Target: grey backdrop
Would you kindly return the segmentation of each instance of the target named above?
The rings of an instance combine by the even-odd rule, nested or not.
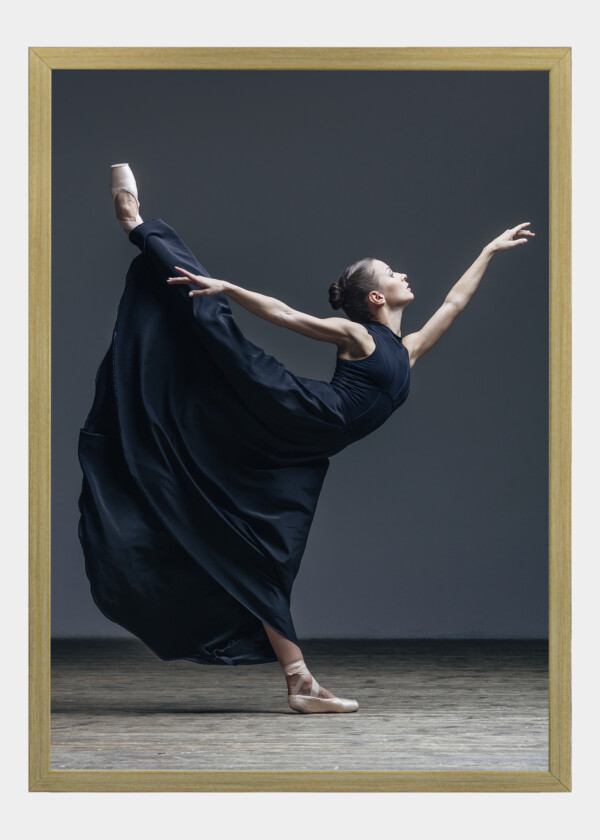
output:
[[[469,305],[435,347],[413,367],[411,393],[406,403],[377,431],[332,459],[291,603],[299,637],[547,638],[548,490],[548,76],[543,72],[277,71],[54,71],[53,75],[52,342],[52,635],[129,635],[98,612],[90,595],[77,528],[81,475],[77,457],[77,436],[92,403],[95,371],[108,346],[128,264],[138,253],[116,221],[108,188],[109,164],[129,161],[137,177],[143,218],[161,217],[174,226],[212,275],[273,296],[320,317],[331,316],[326,289],[349,262],[374,255],[409,275],[415,300],[403,313],[402,334],[420,329],[488,241],[519,222],[530,221],[536,238],[523,247],[496,255]],[[329,381],[335,365],[335,347],[274,326],[231,303],[243,332],[299,374]]]

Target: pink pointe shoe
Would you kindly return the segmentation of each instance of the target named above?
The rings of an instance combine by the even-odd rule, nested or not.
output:
[[[288,695],[288,704],[293,710],[304,713],[342,713],[355,712],[359,708],[358,701],[336,697],[332,698],[318,698],[319,684],[311,674],[312,684],[309,695],[302,695],[294,693]],[[298,660],[285,668],[285,673],[289,676],[293,674],[299,677],[295,687],[296,691],[305,679],[310,674],[303,660]]]
[[[140,207],[137,186],[132,170],[127,163],[110,165],[110,190],[114,201],[119,194],[126,194],[128,200],[115,201],[115,209],[117,217],[127,232],[144,221],[139,214]]]

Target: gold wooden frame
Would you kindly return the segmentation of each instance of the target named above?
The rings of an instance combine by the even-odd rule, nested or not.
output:
[[[427,791],[433,792],[502,791],[558,792],[571,790],[571,48],[453,48],[39,48],[29,48],[29,433],[29,758],[31,791],[320,791],[342,792]],[[50,730],[51,340],[51,83],[52,69],[305,69],[549,71],[550,232],[549,529],[549,768],[538,772],[457,771],[431,772],[395,771],[89,771],[50,769]]]

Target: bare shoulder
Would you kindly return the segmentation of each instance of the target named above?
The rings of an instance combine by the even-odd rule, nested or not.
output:
[[[352,321],[347,318],[334,316],[325,318],[321,318],[287,307],[285,308],[280,324],[309,338],[336,344],[338,348],[338,354],[339,358],[355,359],[363,358],[371,354],[375,348],[375,343],[370,334],[363,324]]]
[[[340,345],[353,340],[357,327],[362,326],[343,317],[332,317],[322,318],[286,307],[283,314],[281,324],[286,327],[310,338]]]
[[[458,316],[464,307],[457,306],[454,302],[446,299],[424,325],[421,329],[408,335],[402,339],[409,353],[411,367],[431,349],[439,340]]]

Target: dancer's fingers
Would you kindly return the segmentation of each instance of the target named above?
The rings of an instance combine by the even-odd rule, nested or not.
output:
[[[189,271],[185,269],[181,268],[177,266],[174,266],[175,269],[188,277],[193,278],[195,279],[196,275]]]

